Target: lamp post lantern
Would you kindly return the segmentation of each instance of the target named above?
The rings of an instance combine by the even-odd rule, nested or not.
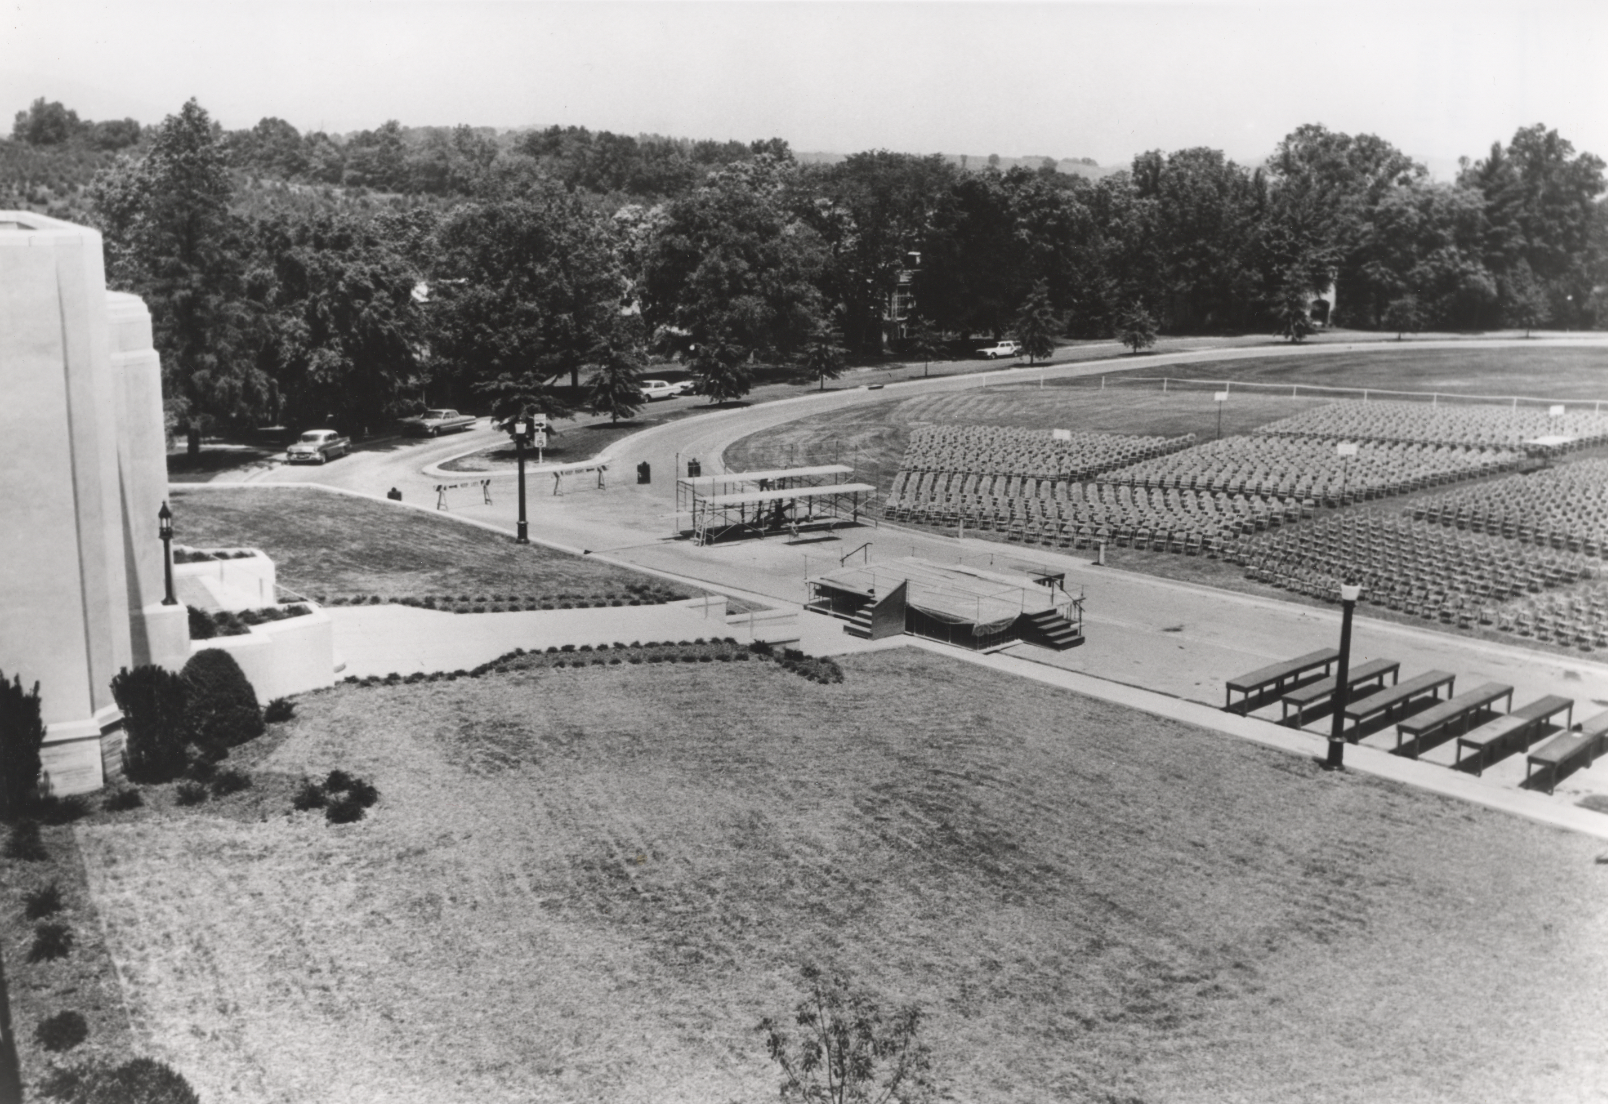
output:
[[[518,516],[516,534],[516,543],[529,544],[526,509],[525,449],[530,423],[522,417],[512,424],[515,439],[518,473]]]
[[[1332,696],[1333,716],[1327,758],[1323,765],[1324,770],[1343,769],[1345,739],[1343,735],[1344,711],[1347,701],[1347,686],[1353,610],[1361,590],[1360,584],[1344,582],[1338,587],[1342,604],[1342,621],[1340,646],[1337,668],[1335,689]]]
[[[158,513],[159,536],[164,546],[164,565],[165,595],[162,605],[177,605],[174,593],[172,567],[171,543],[173,535],[173,515],[166,501],[164,501]]]

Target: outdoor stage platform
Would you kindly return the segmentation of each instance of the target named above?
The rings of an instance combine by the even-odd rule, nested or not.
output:
[[[691,515],[691,535],[698,544],[708,544],[722,539],[745,536],[763,537],[770,533],[788,533],[796,536],[805,530],[831,529],[843,524],[859,524],[863,496],[877,493],[873,485],[846,481],[854,470],[845,464],[812,467],[731,473],[677,479],[677,522],[684,515]]]
[[[809,589],[808,609],[847,620],[846,633],[872,639],[908,633],[983,651],[1020,640],[1060,650],[1082,645],[1082,594],[1073,597],[1065,588],[1065,575],[1047,568],[1022,567],[1022,574],[908,558],[844,567],[807,580]]]

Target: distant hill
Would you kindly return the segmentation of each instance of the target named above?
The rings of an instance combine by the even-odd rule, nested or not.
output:
[[[1054,160],[1058,171],[1095,180],[1126,170],[1127,166],[1101,166],[1090,158],[1063,158]],[[846,159],[847,154],[819,151],[795,151],[794,157],[802,163],[836,164]],[[1032,155],[1017,157],[998,157],[998,167],[1002,172],[1019,165],[1035,170],[1050,158]],[[975,170],[984,169],[989,163],[989,155],[941,154],[949,163]]]

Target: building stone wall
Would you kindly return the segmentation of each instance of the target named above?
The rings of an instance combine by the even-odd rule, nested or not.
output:
[[[162,562],[155,517],[167,490],[159,360],[152,349],[149,313],[137,297],[106,291],[101,237],[96,231],[26,212],[0,212],[0,410],[0,610],[0,671],[40,685],[47,736],[43,757],[49,787],[62,794],[95,790],[119,761],[121,719],[109,683],[120,668],[150,661],[178,669],[190,652],[183,606],[163,606]]]

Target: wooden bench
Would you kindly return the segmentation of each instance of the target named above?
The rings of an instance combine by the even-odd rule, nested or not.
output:
[[[1548,782],[1546,792],[1552,794],[1562,769],[1582,757],[1588,769],[1608,742],[1608,711],[1597,715],[1582,723],[1578,731],[1560,734],[1537,750],[1527,754],[1526,786],[1530,784],[1532,772],[1538,767],[1544,771]]]
[[[1559,713],[1568,713],[1565,728],[1572,726],[1573,699],[1552,695],[1540,699],[1493,720],[1459,737],[1454,768],[1464,765],[1463,753],[1465,748],[1470,749],[1476,775],[1481,774],[1491,752],[1510,743],[1521,743],[1526,753],[1544,724]]]
[[[1398,709],[1427,695],[1439,701],[1439,689],[1445,686],[1448,699],[1454,693],[1456,677],[1453,673],[1431,670],[1391,687],[1360,698],[1348,701],[1343,711],[1344,718],[1355,723],[1381,716],[1387,719]]]
[[[1295,727],[1304,726],[1306,710],[1332,698],[1338,681],[1338,674],[1287,693],[1282,699],[1283,723],[1289,723],[1292,707],[1296,716]],[[1347,699],[1357,689],[1367,683],[1376,683],[1378,688],[1383,689],[1385,677],[1389,676],[1394,685],[1398,679],[1400,665],[1398,661],[1380,658],[1368,661],[1347,672]]]
[[[1296,658],[1267,666],[1237,677],[1227,680],[1224,710],[1245,714],[1269,700],[1274,700],[1285,692],[1314,680],[1314,672],[1321,667],[1323,676],[1328,676],[1332,665],[1338,658],[1339,652],[1332,648],[1324,648]],[[1236,690],[1243,695],[1236,709],[1231,696]]]
[[[1473,716],[1489,711],[1496,701],[1503,698],[1511,709],[1513,688],[1507,684],[1487,683],[1457,696],[1412,717],[1397,723],[1396,730],[1397,736],[1396,749],[1399,753],[1404,737],[1411,736],[1418,744],[1430,735],[1455,725],[1466,725]]]

